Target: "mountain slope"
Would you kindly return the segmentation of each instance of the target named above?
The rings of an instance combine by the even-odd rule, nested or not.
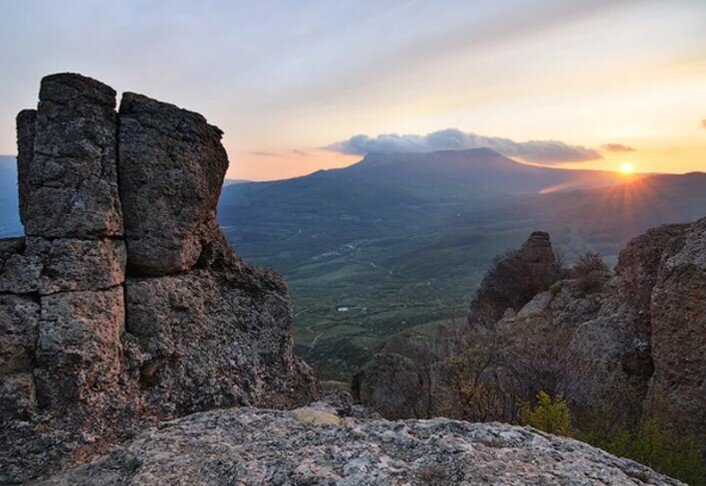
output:
[[[631,181],[612,173],[534,167],[518,163],[487,150],[419,154],[371,155],[353,166],[289,180],[225,187],[219,206],[219,219],[228,237],[245,259],[275,268],[284,274],[295,302],[298,351],[325,376],[342,377],[369,358],[378,342],[403,329],[463,314],[471,295],[494,255],[518,246],[533,230],[549,230],[556,245],[573,258],[587,250],[600,251],[611,263],[629,238],[651,227],[670,222],[694,220],[706,214],[706,174],[699,173],[676,176],[657,175]],[[584,188],[572,191],[561,190],[572,187]]]
[[[487,150],[421,154],[371,155],[348,168],[317,172],[304,177],[280,181],[236,184],[224,187],[219,206],[219,221],[227,236],[243,258],[255,264],[272,267],[284,274],[295,303],[297,350],[325,376],[344,378],[358,365],[366,362],[380,341],[404,329],[463,314],[473,292],[494,256],[522,243],[533,230],[549,231],[556,246],[566,251],[570,259],[587,250],[598,250],[613,264],[619,250],[633,236],[662,223],[696,220],[706,214],[706,174],[657,175],[631,181],[612,173],[564,170],[523,165]],[[4,157],[0,166],[0,230],[6,236],[21,233],[17,210],[14,157]]]
[[[0,156],[0,237],[7,237],[21,234],[22,230],[18,211],[17,178],[16,161],[14,156]]]

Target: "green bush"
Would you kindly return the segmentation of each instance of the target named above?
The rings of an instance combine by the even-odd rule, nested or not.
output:
[[[543,431],[550,433],[569,437],[572,436],[570,424],[570,411],[568,406],[564,400],[560,397],[551,398],[546,392],[540,391],[537,396],[537,402],[533,405],[529,402],[522,402],[520,406],[520,420],[524,425],[528,425]]]
[[[699,443],[662,428],[657,420],[647,420],[634,430],[618,427],[609,430],[594,426],[590,431],[571,429],[571,415],[568,405],[561,397],[552,398],[543,391],[536,396],[536,403],[520,402],[519,415],[521,423],[553,434],[577,438],[617,456],[625,457],[648,466],[661,473],[680,480],[692,486],[706,486],[706,465],[701,457]]]
[[[646,465],[657,471],[685,482],[691,486],[706,485],[706,466],[701,457],[698,444],[694,441],[663,429],[655,419],[645,422],[635,430],[620,429],[607,437],[592,444],[605,450],[615,455],[629,458]]]

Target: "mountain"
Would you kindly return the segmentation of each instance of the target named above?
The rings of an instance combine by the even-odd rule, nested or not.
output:
[[[601,252],[611,264],[630,237],[662,223],[694,220],[706,214],[706,174],[636,176],[631,178],[608,172],[566,170],[525,165],[485,149],[414,154],[370,155],[350,167],[313,173],[308,176],[279,181],[241,184],[224,188],[219,205],[219,220],[229,240],[247,261],[272,267],[283,273],[295,301],[297,350],[326,377],[344,378],[356,367],[364,363],[384,339],[404,329],[464,314],[471,295],[495,255],[520,245],[535,229],[550,232],[555,243],[571,260],[589,249]]]
[[[413,154],[369,155],[351,167],[317,172],[304,177],[270,182],[246,182],[224,186],[219,204],[219,221],[229,241],[247,261],[283,272],[295,303],[297,351],[325,377],[346,378],[357,366],[367,362],[380,342],[400,331],[456,316],[462,319],[471,296],[494,256],[520,244],[535,230],[549,231],[555,244],[571,260],[587,250],[599,251],[611,264],[630,237],[663,223],[695,220],[706,214],[706,173],[626,178],[611,172],[565,170],[521,164],[487,149]],[[14,157],[2,158],[0,214],[4,236],[21,234],[17,211]]]
[[[16,160],[14,156],[0,156],[0,237],[15,236],[21,234],[22,230],[18,212],[17,177]]]

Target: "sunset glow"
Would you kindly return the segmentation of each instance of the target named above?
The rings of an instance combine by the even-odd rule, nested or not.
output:
[[[624,175],[630,175],[634,173],[635,172],[635,168],[634,164],[630,163],[624,163],[620,165],[619,171]]]
[[[177,0],[101,2],[101,8],[89,9],[79,0],[56,2],[27,0],[0,2],[0,43],[4,70],[0,103],[0,154],[15,154],[14,114],[33,103],[37,88],[30,82],[52,72],[75,71],[148,95],[177,100],[183,106],[201,113],[224,131],[224,143],[230,158],[229,178],[259,180],[288,178],[359,161],[363,154],[324,149],[360,134],[373,139],[381,135],[422,137],[447,129],[520,143],[557,142],[584,149],[591,157],[543,160],[551,166],[614,171],[628,162],[646,173],[663,172],[681,173],[706,169],[706,28],[706,2],[690,0],[668,2],[523,0],[513,2],[399,1],[275,2],[216,2],[219,8],[203,8],[200,3]],[[503,153],[526,163],[534,160]]]

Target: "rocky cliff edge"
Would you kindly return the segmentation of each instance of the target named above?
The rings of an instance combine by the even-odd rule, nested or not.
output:
[[[24,110],[17,116],[19,205],[26,236],[0,242],[0,483],[22,481],[90,460],[147,424],[213,408],[240,405],[292,408],[313,400],[316,384],[310,369],[292,353],[292,305],[285,284],[279,274],[244,264],[228,245],[216,221],[216,206],[229,160],[220,142],[222,133],[198,114],[133,93],[125,93],[116,112],[116,91],[101,82],[76,74],[55,74],[42,79],[37,110]]]

